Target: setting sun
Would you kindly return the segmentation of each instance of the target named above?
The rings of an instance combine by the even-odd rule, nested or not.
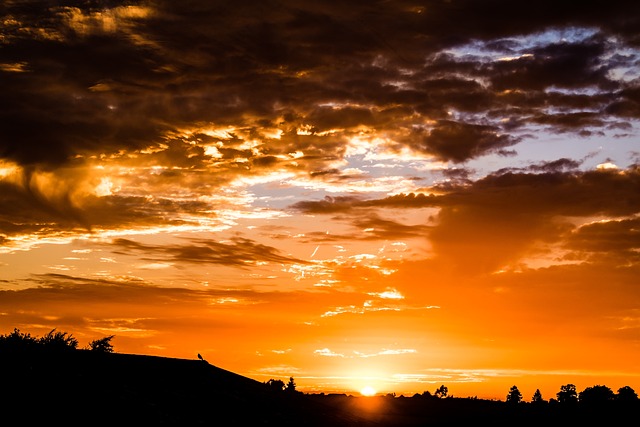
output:
[[[369,386],[365,386],[360,390],[360,394],[364,396],[373,396],[376,394],[376,390],[373,387]]]

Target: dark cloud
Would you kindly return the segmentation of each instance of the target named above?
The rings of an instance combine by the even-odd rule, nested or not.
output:
[[[604,42],[597,40],[588,40],[582,43],[576,42],[552,43],[538,48],[532,49],[528,55],[517,59],[506,61],[499,61],[491,65],[492,85],[497,90],[543,90],[550,87],[567,88],[599,87],[610,85],[610,81],[607,75],[607,70],[600,63],[600,58],[605,52]]]
[[[576,170],[583,162],[579,161],[566,158],[562,158],[557,160],[546,162],[530,166],[529,169],[534,172],[547,172],[549,173]]]
[[[536,174],[516,173],[489,176],[457,191],[452,191],[440,199],[441,210],[438,216],[437,225],[429,235],[436,253],[464,269],[471,271],[489,271],[516,260],[535,247],[536,243],[552,243],[561,241],[567,232],[575,227],[566,219],[572,217],[590,218],[596,216],[628,216],[640,213],[640,198],[637,191],[640,184],[640,175],[634,167],[626,171],[550,172]]]
[[[435,156],[440,159],[457,163],[492,152],[499,152],[503,149],[518,142],[518,139],[504,134],[500,134],[499,128],[489,125],[482,125],[448,121],[440,121],[431,131],[416,131],[407,138],[407,145],[411,145],[416,151],[422,151]]]
[[[326,214],[331,214],[350,210],[354,205],[358,205],[360,199],[348,196],[342,196],[336,197],[326,196],[322,201],[303,201],[297,202],[291,206],[291,208],[305,213]]]
[[[575,8],[544,0],[532,9],[508,1],[472,2],[345,2],[341,3],[274,1],[241,3],[190,1],[180,5],[167,1],[139,2],[7,2],[0,12],[6,25],[0,34],[5,65],[0,85],[4,101],[0,111],[0,156],[26,164],[62,164],[77,156],[157,147],[171,132],[200,123],[242,126],[278,122],[280,117],[293,116],[316,132],[365,126],[406,136],[406,128],[434,118],[442,120],[428,135],[410,135],[403,143],[447,160],[460,162],[514,145],[518,138],[500,132],[505,115],[512,123],[529,120],[529,108],[576,105],[576,100],[543,93],[547,88],[595,88],[604,92],[597,103],[608,115],[637,116],[637,85],[629,82],[621,92],[609,73],[611,68],[634,63],[633,55],[605,56],[615,43],[637,44],[638,7],[633,1],[593,2]],[[340,157],[340,143],[315,135],[314,140],[332,141],[322,148],[285,128],[284,142],[267,141],[264,148],[271,156],[292,145],[313,151],[314,169],[322,169],[328,152]],[[525,56],[509,61],[486,63],[486,59],[458,59],[442,54],[443,49],[483,42],[491,50]],[[526,51],[513,38],[561,27],[593,29],[597,34],[583,40],[539,40]],[[532,116],[563,129],[584,125],[580,111],[565,111],[560,118],[537,110]],[[445,121],[450,109],[477,113],[488,112],[495,122]],[[521,91],[530,102],[522,104],[495,94],[505,89]],[[599,127],[603,123],[590,118],[588,125]],[[255,166],[263,167],[265,160],[256,160]]]
[[[636,118],[640,117],[640,88],[631,86],[633,87],[625,87],[620,93],[620,97],[606,107],[605,112],[609,114],[623,117]]]
[[[240,267],[247,267],[256,262],[262,261],[286,264],[295,263],[305,264],[308,262],[280,254],[278,250],[272,247],[257,243],[249,239],[236,237],[228,243],[219,242],[208,240],[194,240],[193,244],[177,245],[148,245],[125,239],[116,239],[112,242],[118,248],[118,253],[126,253],[131,252],[144,253],[145,259],[155,260],[168,258],[175,261],[194,263],[206,263]]]
[[[446,197],[447,204],[454,206],[459,202],[479,206],[489,202],[495,209],[506,204],[523,211],[546,213],[553,215],[575,216],[604,215],[616,216],[621,215],[632,215],[640,210],[640,197],[636,190],[640,184],[640,171],[635,166],[624,171],[612,170],[603,170],[579,172],[528,174],[509,173],[501,175],[492,175],[475,182],[472,186],[450,194]]]
[[[210,205],[196,200],[176,201],[160,197],[151,198],[140,196],[83,196],[80,201],[74,201],[74,196],[64,182],[58,183],[57,192],[45,191],[28,180],[25,186],[0,181],[0,232],[10,237],[19,234],[35,234],[45,232],[76,231],[90,231],[97,228],[123,229],[129,227],[175,225],[185,224],[184,220],[177,218],[182,214],[210,216],[208,212]]]
[[[611,261],[612,257],[620,265],[630,265],[640,262],[640,220],[634,217],[633,219],[615,220],[584,225],[570,235],[567,242],[567,247],[579,254],[589,255],[588,259],[594,262]]]
[[[551,126],[556,131],[582,131],[589,127],[596,127],[603,126],[604,122],[601,116],[601,114],[592,112],[576,112],[578,113],[558,114],[552,114],[554,115],[545,114],[535,117],[532,122]]]
[[[386,219],[376,216],[369,215],[367,218],[360,218],[353,221],[353,225],[360,228],[365,231],[365,240],[385,240],[402,239],[420,237],[427,235],[428,227],[424,225],[404,225],[397,221]]]
[[[8,235],[32,233],[53,228],[70,230],[78,227],[88,229],[90,225],[81,210],[71,201],[71,197],[67,189],[63,189],[57,194],[51,196],[45,193],[39,188],[30,182],[29,174],[24,174],[23,186],[5,182],[0,182],[0,232]]]

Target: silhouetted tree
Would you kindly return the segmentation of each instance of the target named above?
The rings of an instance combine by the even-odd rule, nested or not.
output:
[[[625,402],[636,401],[638,400],[638,396],[634,389],[629,386],[625,386],[618,389],[617,394],[615,397],[616,400],[619,401]]]
[[[29,333],[23,333],[17,328],[15,328],[11,333],[4,335],[0,335],[0,352],[13,352],[30,350],[38,346],[38,340],[30,335]]]
[[[290,378],[287,384],[286,385],[285,391],[289,393],[296,393],[296,384],[293,377],[290,377]]]
[[[614,400],[615,396],[614,392],[608,387],[603,385],[594,385],[596,386],[586,388],[578,394],[578,401],[582,404],[588,404],[592,405],[601,404],[610,401]]]
[[[572,404],[577,402],[577,395],[576,386],[573,384],[568,384],[560,386],[560,391],[556,394],[558,402],[562,404]]]
[[[56,332],[56,329],[54,328],[38,340],[39,344],[43,346],[43,348],[49,351],[61,351],[74,350],[78,347],[78,342],[76,338],[66,332]]]
[[[114,351],[111,342],[115,335],[111,335],[103,338],[94,340],[90,342],[88,346],[89,350],[101,353],[111,353]]]
[[[537,390],[534,392],[531,402],[537,404],[543,403],[545,402],[539,389],[535,389]]]
[[[507,403],[516,404],[520,403],[522,400],[522,395],[517,386],[515,385],[510,388],[508,395],[506,397],[506,401]]]
[[[285,388],[285,383],[281,380],[269,379],[266,383],[272,391],[278,392],[282,392]]]
[[[434,396],[438,398],[442,398],[446,397],[448,393],[448,389],[446,386],[442,385],[437,389],[435,390],[434,395]]]

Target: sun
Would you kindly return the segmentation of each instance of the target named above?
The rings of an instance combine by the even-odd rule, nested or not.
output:
[[[376,390],[373,387],[369,386],[364,386],[360,391],[361,395],[366,396],[373,396],[376,394]]]

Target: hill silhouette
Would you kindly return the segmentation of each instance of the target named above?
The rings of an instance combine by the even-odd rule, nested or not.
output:
[[[15,354],[0,354],[2,383],[0,395],[0,410],[21,425],[53,424],[102,426],[123,425],[214,425],[237,426],[269,425],[280,426],[348,426],[371,425],[370,422],[311,399],[301,393],[275,393],[265,384],[214,366],[205,361],[114,353],[99,353],[86,350],[75,350],[58,353],[30,352]]]
[[[605,425],[626,424],[640,415],[640,405],[637,400],[630,402],[611,401],[596,405],[537,404],[520,402],[516,404],[472,398],[437,398],[427,393],[410,397],[392,395],[372,397],[359,397],[342,394],[309,394],[276,390],[271,386],[215,366],[202,359],[183,359],[84,350],[52,351],[31,350],[0,351],[0,408],[4,419],[12,420],[15,425],[152,426],[156,425],[261,426],[361,426],[365,427],[470,426],[480,425],[505,426]]]

